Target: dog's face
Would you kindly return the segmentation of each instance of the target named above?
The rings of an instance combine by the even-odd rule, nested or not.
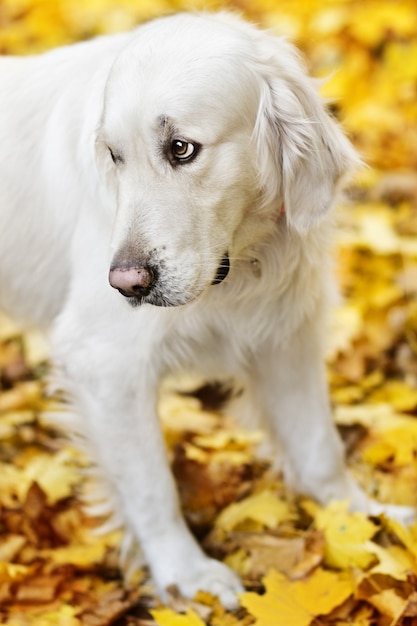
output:
[[[280,40],[272,40],[284,57],[279,63],[293,65],[294,79],[282,78],[285,71],[272,67],[271,52],[261,49],[271,38],[234,18],[213,19],[210,25],[196,16],[182,15],[149,23],[120,55],[113,66],[107,83],[102,121],[97,142],[100,168],[106,168],[109,184],[114,191],[117,207],[113,237],[114,256],[110,270],[110,283],[134,305],[146,303],[169,306],[185,304],[225,278],[235,259],[266,236],[274,226],[273,218],[285,200],[288,223],[301,229],[329,207],[337,180],[343,171],[350,156],[339,130],[333,124],[338,142],[335,149],[327,136],[332,123],[318,103],[316,108],[321,119],[312,123],[325,124],[323,131],[312,128],[311,112],[305,110],[292,80],[307,80],[296,63],[292,48]],[[319,186],[323,187],[320,203],[310,197],[306,211],[312,215],[300,215],[300,197]],[[284,108],[294,106],[294,111],[284,111],[282,121],[277,114],[276,103],[281,97]],[[304,187],[293,195],[285,189],[286,179],[290,185],[299,184]],[[321,153],[306,155],[306,151],[319,142]],[[276,71],[281,93],[271,84],[275,77],[267,74]],[[286,129],[287,117],[293,115],[292,127]],[[299,180],[302,168],[308,171],[303,182]],[[299,129],[302,117],[307,128]],[[306,165],[307,158],[314,160],[314,164]]]

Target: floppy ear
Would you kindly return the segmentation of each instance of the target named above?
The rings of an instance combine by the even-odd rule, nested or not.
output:
[[[260,43],[262,51],[258,67],[262,79],[260,103],[255,131],[255,140],[257,145],[261,182],[267,203],[275,202],[277,213],[284,202],[288,223],[299,231],[304,231],[315,225],[332,206],[339,181],[360,162],[354,150],[337,123],[330,117],[317,93],[312,79],[308,77],[294,47],[285,40],[265,34]]]

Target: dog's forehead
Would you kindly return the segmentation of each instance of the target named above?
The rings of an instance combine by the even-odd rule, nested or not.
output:
[[[238,19],[230,20],[231,15],[227,17],[189,14],[184,13],[151,21],[137,29],[133,36],[130,44],[125,51],[129,54],[129,48],[138,49],[142,58],[151,57],[159,57],[165,61],[165,65],[169,65],[175,59],[192,61],[198,59],[208,59],[216,56],[221,58],[231,54],[250,52],[256,55],[256,37],[247,24]]]
[[[257,86],[254,73],[249,70],[253,44],[247,35],[220,22],[203,20],[191,15],[181,15],[152,22],[140,29],[116,60],[110,73],[106,91],[106,99],[120,101],[122,93],[127,109],[140,103],[147,104],[145,108],[149,112],[158,101],[162,110],[166,110],[165,101],[187,114],[198,108],[212,107],[215,102],[220,104],[227,100],[228,108],[246,103],[256,99]]]

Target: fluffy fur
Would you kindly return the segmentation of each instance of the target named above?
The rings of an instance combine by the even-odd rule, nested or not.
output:
[[[51,330],[54,360],[78,414],[78,430],[89,443],[95,460],[112,489],[111,499],[102,501],[105,512],[110,502],[140,544],[161,594],[173,582],[189,597],[200,587],[218,595],[227,607],[235,605],[241,582],[226,566],[205,556],[184,523],[166,456],[155,408],[159,382],[168,372],[199,368],[208,379],[235,378],[247,389],[234,413],[261,421],[281,447],[287,479],[295,489],[325,503],[334,498],[349,498],[353,509],[367,509],[370,503],[351,479],[345,467],[342,448],[330,415],[323,362],[323,339],[326,310],[333,287],[328,252],[332,206],[340,181],[358,161],[352,147],[323,106],[293,46],[228,14],[176,15],[153,21],[128,34],[107,36],[33,57],[0,59],[0,142],[0,304],[10,315]],[[107,282],[110,267],[117,287],[139,271],[143,284],[139,293],[122,295]],[[220,285],[213,282],[228,254],[231,269]],[[192,155],[181,161],[173,146],[177,142]]]

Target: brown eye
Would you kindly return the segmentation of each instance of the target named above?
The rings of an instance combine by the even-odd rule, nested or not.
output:
[[[171,142],[171,151],[174,158],[181,161],[189,160],[195,153],[196,147],[193,143],[178,139]]]

